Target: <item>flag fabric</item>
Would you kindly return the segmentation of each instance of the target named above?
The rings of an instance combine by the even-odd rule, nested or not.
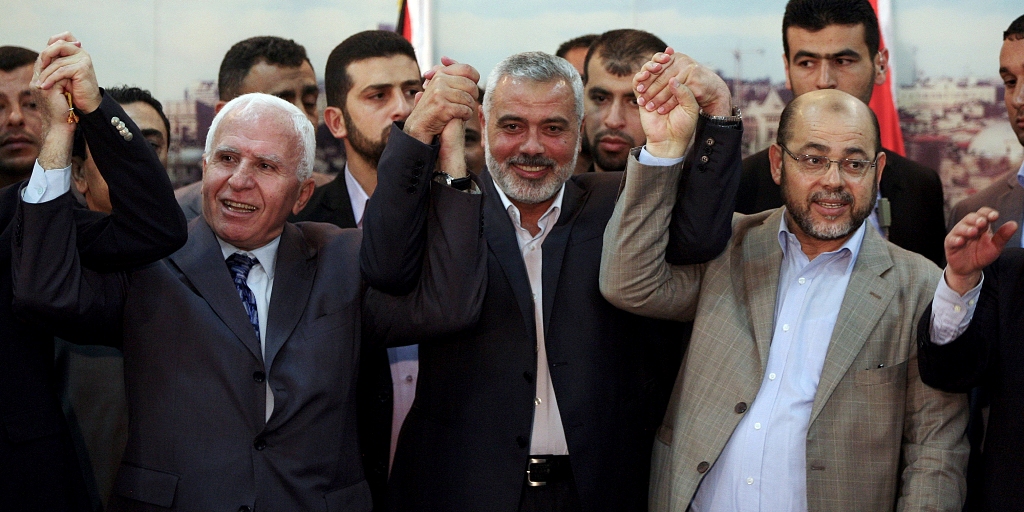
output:
[[[433,51],[432,10],[432,0],[399,0],[399,18],[396,27],[396,32],[400,34],[411,43],[416,53],[418,65],[423,72],[434,66]]]
[[[875,85],[870,103],[871,107],[878,119],[883,146],[901,155],[905,155],[904,141],[895,100],[896,95],[893,68],[893,53],[890,50],[888,64],[885,71],[886,79],[882,85]],[[870,0],[878,18],[881,38],[880,50],[888,47],[888,42],[893,41],[891,0]]]

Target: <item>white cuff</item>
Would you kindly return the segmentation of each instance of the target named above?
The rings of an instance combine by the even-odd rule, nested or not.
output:
[[[641,150],[637,158],[639,163],[648,166],[659,166],[666,167],[678,164],[684,160],[684,157],[674,158],[668,158],[656,157],[647,152],[645,145]]]
[[[62,169],[44,170],[36,160],[30,179],[22,192],[22,200],[27,203],[34,204],[46,202],[57,198],[69,191],[71,183],[71,165]]]
[[[984,279],[983,274],[979,284],[961,296],[951,289],[945,281],[945,270],[937,286],[932,305],[931,332],[931,342],[937,345],[944,345],[953,341],[966,331],[973,317]]]

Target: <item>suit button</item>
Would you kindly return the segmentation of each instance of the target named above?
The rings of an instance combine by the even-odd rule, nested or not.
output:
[[[258,383],[263,383],[265,380],[265,373],[261,371],[255,371],[252,375],[254,381]]]
[[[534,377],[533,373],[529,371],[525,371],[523,374],[524,379],[529,383],[534,383]]]
[[[248,506],[242,505],[244,506],[239,507],[238,512],[251,512],[251,508]]]
[[[710,466],[708,462],[704,461],[703,461],[698,464],[697,469],[698,473],[704,474],[702,473],[704,473],[708,470]]]
[[[266,448],[267,445],[265,440],[262,436],[258,436],[254,441],[253,445],[256,450],[261,451]]]
[[[416,186],[409,186],[406,190],[406,191],[408,194],[412,194],[416,192]]]
[[[706,155],[702,156],[701,155],[700,161],[703,163],[707,163],[709,160],[708,156]]]
[[[523,436],[517,436],[516,441],[517,445],[521,448],[526,448],[528,445],[527,439]]]
[[[707,138],[705,142],[706,146],[713,146],[715,142],[713,138]]]
[[[747,404],[744,402],[740,402],[738,403],[737,403],[734,409],[737,414],[741,414],[745,412],[747,409]]]
[[[120,122],[120,119],[116,116],[115,116],[111,118],[111,125],[115,127],[117,127]]]
[[[378,399],[381,403],[385,403],[391,399],[391,393],[388,391],[383,391],[378,395]]]

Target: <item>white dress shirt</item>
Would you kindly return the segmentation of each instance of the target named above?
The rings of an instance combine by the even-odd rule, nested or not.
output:
[[[49,201],[57,198],[70,190],[71,178],[71,165],[61,169],[44,170],[36,160],[32,173],[26,186],[22,191],[22,200],[31,204],[37,204]]]
[[[776,301],[774,331],[762,384],[752,404],[737,426],[718,459],[704,478],[691,505],[694,512],[781,511],[799,512],[807,510],[806,481],[806,442],[813,403],[832,334],[867,225],[863,223],[839,250],[821,254],[809,261],[783,216],[778,235],[783,254]]]
[[[369,194],[365,191],[352,174],[347,163],[346,164],[343,172],[355,222],[358,228],[362,229],[362,222],[366,204],[369,199]]]
[[[568,455],[568,447],[549,370],[544,333],[542,275],[543,257],[543,242],[557,222],[560,213],[564,191],[564,184],[557,193],[551,205],[538,221],[539,232],[535,236],[522,226],[520,211],[508,198],[499,186],[495,186],[501,201],[512,222],[527,272],[532,293],[537,344],[536,348],[537,358],[536,390],[534,402],[535,408],[530,453],[534,455]]]

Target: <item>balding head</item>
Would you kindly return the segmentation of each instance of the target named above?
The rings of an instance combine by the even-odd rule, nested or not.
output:
[[[788,145],[792,138],[795,126],[835,116],[850,116],[863,124],[865,132],[869,132],[869,138],[874,141],[874,152],[881,151],[880,131],[877,118],[868,106],[853,96],[837,89],[824,89],[807,93],[797,97],[785,108],[780,117],[777,139],[777,144]]]

